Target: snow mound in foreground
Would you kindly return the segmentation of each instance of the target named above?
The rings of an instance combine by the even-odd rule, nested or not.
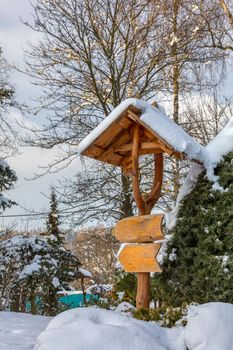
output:
[[[159,326],[154,322],[150,322],[140,321],[114,311],[110,311],[89,307],[91,308],[73,309],[60,314],[51,321],[47,328],[38,338],[34,350],[98,350],[181,350],[185,350],[186,348],[183,342],[182,328],[165,329]]]
[[[189,350],[233,350],[233,305],[225,303],[209,303],[198,306],[190,307],[188,314],[188,323],[185,329],[184,336],[186,344]]]
[[[0,311],[0,350],[32,350],[36,339],[41,332],[45,329],[52,317],[39,316],[35,316],[28,314],[19,313],[11,312],[6,312]]]
[[[188,322],[186,327],[174,327],[170,329],[160,327],[154,322],[150,322],[140,321],[119,313],[96,308],[73,309],[65,312],[59,315],[52,320],[45,331],[38,338],[34,350],[107,350],[212,350],[233,350],[233,305],[222,303],[210,303],[199,306],[194,306],[190,307],[187,318]]]

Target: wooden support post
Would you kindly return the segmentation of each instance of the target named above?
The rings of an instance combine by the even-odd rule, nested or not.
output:
[[[140,125],[136,124],[134,128],[132,150],[132,181],[134,197],[139,211],[139,215],[149,215],[154,205],[158,199],[160,195],[162,183],[163,175],[163,154],[155,155],[155,169],[154,180],[152,188],[150,193],[145,199],[141,194],[140,190],[139,169],[139,158],[140,136]],[[145,308],[149,308],[150,296],[150,273],[144,272],[138,274],[137,284],[137,288],[136,305],[137,309]]]
[[[137,288],[136,305],[137,309],[145,308],[147,309],[149,308],[150,296],[150,273],[138,273],[137,284]]]

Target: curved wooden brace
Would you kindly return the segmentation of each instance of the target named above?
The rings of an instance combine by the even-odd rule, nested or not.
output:
[[[132,156],[132,171],[133,169],[132,180],[134,197],[139,210],[140,215],[144,215],[146,214],[145,209],[145,201],[144,201],[140,191],[139,169],[139,156],[140,136],[140,126],[138,123],[134,128],[133,135]]]
[[[133,190],[134,196],[140,215],[148,215],[157,201],[160,196],[163,178],[163,154],[158,154],[154,156],[155,169],[154,170],[154,178],[152,188],[150,194],[144,199],[140,191],[140,183],[139,176],[140,178],[139,163],[139,158],[140,136],[140,125],[136,125],[134,128],[133,134],[132,157],[132,168],[133,172],[132,176]]]
[[[146,201],[146,209],[148,215],[151,211],[153,207],[158,200],[161,194],[162,185],[163,179],[163,153],[161,153],[159,154],[154,156],[154,179],[152,188],[150,193],[147,197],[145,201]]]

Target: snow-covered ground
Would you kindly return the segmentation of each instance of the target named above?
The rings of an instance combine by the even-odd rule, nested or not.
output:
[[[42,316],[34,316],[27,314],[18,313],[10,312],[0,312],[0,350],[30,350],[34,348],[35,343],[36,339],[41,332],[46,328],[51,318]]]
[[[136,320],[118,312],[109,311],[95,308],[75,309],[60,314],[51,321],[46,330],[38,338],[35,350],[140,350],[233,350],[233,305],[224,303],[210,303],[202,305],[190,307],[187,316],[187,323],[186,327],[178,326],[170,329],[161,327],[154,322],[148,322]]]
[[[233,305],[222,303],[209,303],[203,305],[190,307],[187,317],[187,327],[178,326],[170,329],[161,327],[154,322],[139,321],[119,312],[109,311],[93,307],[74,309],[64,312],[52,319],[48,317],[36,316],[26,315],[28,314],[0,312],[0,350],[27,350],[31,349],[38,350],[233,350]]]

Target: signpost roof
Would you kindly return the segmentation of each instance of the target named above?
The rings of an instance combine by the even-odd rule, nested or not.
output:
[[[204,153],[204,147],[202,146],[189,135],[178,125],[171,120],[160,106],[155,107],[144,101],[136,99],[129,99],[123,102],[106,117],[78,146],[78,153],[116,166],[120,166],[127,173],[131,167],[131,161],[133,130],[135,124],[140,125],[140,142],[139,155],[165,153],[170,156],[174,156],[180,159],[187,158],[201,162],[203,161]]]

